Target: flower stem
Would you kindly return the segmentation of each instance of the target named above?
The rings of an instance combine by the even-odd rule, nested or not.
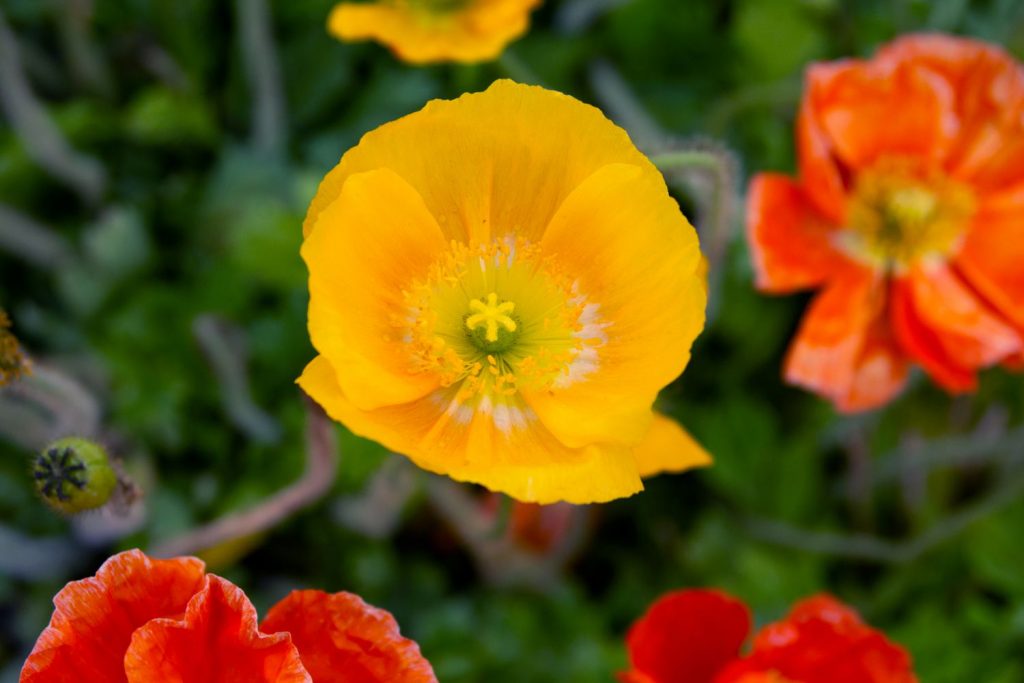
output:
[[[722,163],[720,155],[712,152],[697,150],[682,150],[657,154],[650,157],[652,163],[664,172],[671,171],[699,170],[718,171]]]

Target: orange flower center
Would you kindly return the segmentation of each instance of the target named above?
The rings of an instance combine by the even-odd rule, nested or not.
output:
[[[974,196],[969,188],[938,171],[921,169],[920,165],[904,159],[885,159],[859,174],[848,209],[847,226],[840,234],[840,242],[848,252],[857,258],[879,268],[900,271],[926,259],[946,260],[960,247],[975,208]]]

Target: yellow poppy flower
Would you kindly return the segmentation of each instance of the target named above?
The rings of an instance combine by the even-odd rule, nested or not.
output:
[[[377,0],[373,2],[355,3],[345,2],[335,6],[328,20],[328,30],[341,40],[352,41],[372,39],[387,45],[399,58],[412,63],[425,63],[451,61],[468,63],[486,61],[498,57],[507,44],[525,33],[529,25],[529,14],[542,0]]]
[[[298,382],[332,416],[356,432],[408,456],[422,467],[533,502],[602,502],[641,491],[641,476],[707,464],[710,458],[679,426],[651,412],[658,391],[679,375],[688,361],[691,344],[703,327],[706,291],[696,233],[680,212],[657,169],[632,144],[626,134],[595,109],[561,93],[499,80],[485,92],[430,103],[422,110],[368,133],[324,179],[305,219],[302,255],[310,271],[309,331],[318,355]]]

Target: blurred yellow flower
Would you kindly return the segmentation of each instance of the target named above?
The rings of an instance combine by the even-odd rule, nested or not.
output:
[[[11,323],[5,311],[0,308],[0,388],[30,372],[30,365],[28,360],[23,354],[17,340],[10,331]]]
[[[422,467],[533,502],[601,502],[641,491],[641,476],[708,464],[708,455],[675,423],[651,412],[658,391],[682,373],[704,321],[706,290],[697,235],[668,193],[662,176],[621,131],[596,109],[563,94],[501,80],[485,92],[428,104],[423,110],[368,133],[325,178],[308,211],[302,255],[310,271],[309,331],[318,355],[298,381],[305,391],[351,430],[406,455]]]
[[[529,14],[542,0],[378,0],[364,3],[344,2],[335,7],[328,20],[328,30],[343,41],[374,39],[385,44],[402,60],[416,64],[451,61],[468,63],[486,61],[498,57],[507,44],[525,33],[529,25]]]

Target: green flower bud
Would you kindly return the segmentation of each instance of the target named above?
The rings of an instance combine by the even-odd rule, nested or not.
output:
[[[99,445],[86,439],[70,437],[58,440],[50,444],[37,456],[33,464],[33,473],[38,491],[49,506],[65,514],[73,514],[100,507],[107,503],[117,487],[118,477],[105,450]]]

